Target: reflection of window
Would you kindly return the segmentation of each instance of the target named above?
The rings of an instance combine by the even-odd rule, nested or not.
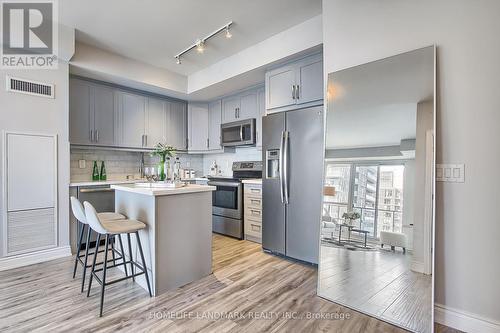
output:
[[[355,227],[368,231],[370,236],[378,238],[381,231],[402,232],[403,188],[404,165],[384,165],[380,164],[364,165],[354,163],[344,164],[326,163],[325,185],[335,187],[335,196],[324,196],[324,213],[331,219],[340,219],[343,213],[350,210],[358,211],[361,215],[361,219],[357,221]]]

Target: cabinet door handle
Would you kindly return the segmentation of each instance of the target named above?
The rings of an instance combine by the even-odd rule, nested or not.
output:
[[[237,117],[237,108],[235,108],[234,113],[235,120]]]
[[[89,133],[89,138],[92,143],[93,141],[93,130],[90,130]]]
[[[297,86],[293,85],[292,86],[292,99],[296,100],[295,99],[295,87]]]
[[[209,148],[209,138],[207,138],[207,148]]]
[[[141,137],[141,146],[144,147],[144,133]]]
[[[300,99],[300,89],[299,91],[300,86],[298,85],[296,85],[296,98],[297,100]]]
[[[95,141],[98,142],[99,140],[99,131],[97,130],[95,130]]]
[[[147,146],[148,145],[147,141],[148,137],[149,136],[145,135],[144,136],[145,143],[144,146]]]

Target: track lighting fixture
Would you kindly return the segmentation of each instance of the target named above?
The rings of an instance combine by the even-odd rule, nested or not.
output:
[[[202,54],[205,51],[206,45],[205,45],[208,40],[221,32],[225,32],[225,37],[229,40],[232,36],[231,31],[230,33],[230,28],[233,23],[232,21],[226,24],[212,33],[206,36],[205,38],[199,39],[192,45],[187,48],[183,51],[179,53],[175,56],[176,62],[176,63],[180,65],[181,63],[181,56],[190,51],[193,49],[196,49],[198,53]]]

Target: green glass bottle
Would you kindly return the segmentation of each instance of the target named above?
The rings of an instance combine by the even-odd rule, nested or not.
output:
[[[97,161],[94,161],[93,165],[92,180],[94,181],[98,181],[100,177],[99,176],[99,170],[97,165]]]
[[[100,173],[99,177],[101,181],[105,181],[107,178],[106,172],[105,163],[103,160],[101,163]]]

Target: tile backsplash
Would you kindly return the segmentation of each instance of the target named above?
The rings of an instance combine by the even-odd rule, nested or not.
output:
[[[79,149],[71,149],[70,156],[70,174],[72,182],[85,181],[91,180],[92,176],[93,161],[97,161],[100,168],[100,161],[104,161],[105,163],[108,180],[117,180],[126,179],[129,174],[137,178],[140,174],[139,170],[141,158],[141,152],[134,152],[114,150],[92,149]],[[203,159],[202,155],[183,154],[176,154],[180,158],[181,168],[190,168],[195,170],[196,176],[200,176],[204,175],[203,168]],[[144,157],[145,167],[158,165],[158,157],[151,157],[149,153],[144,153]],[[85,168],[79,168],[79,160],[85,160]]]
[[[221,171],[223,176],[232,176],[232,163],[235,161],[262,161],[262,150],[253,146],[248,148],[236,148],[235,152],[229,152],[217,154],[207,154],[203,155],[203,174],[209,176],[210,168],[214,160],[215,160]]]

